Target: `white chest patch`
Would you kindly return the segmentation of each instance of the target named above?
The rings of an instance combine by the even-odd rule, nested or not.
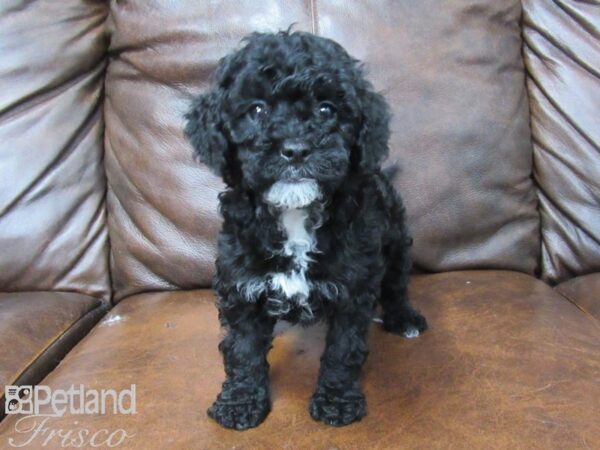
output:
[[[292,258],[294,268],[287,272],[271,274],[269,278],[270,285],[273,290],[279,291],[287,298],[297,297],[298,301],[304,307],[310,292],[310,284],[306,277],[308,266],[311,260],[308,253],[315,250],[315,239],[314,232],[307,230],[306,222],[308,217],[308,213],[306,209],[291,209],[283,211],[280,219],[282,227],[287,237],[283,247],[283,254]]]
[[[279,220],[279,227],[284,232],[285,240],[279,254],[291,258],[291,268],[284,272],[269,272],[265,276],[241,280],[236,286],[241,295],[248,301],[253,302],[259,299],[263,295],[267,294],[266,304],[267,311],[274,316],[281,316],[287,314],[295,307],[299,307],[302,311],[302,317],[307,318],[313,317],[313,312],[309,300],[311,290],[317,290],[327,298],[332,299],[338,294],[339,290],[334,284],[329,282],[313,284],[307,277],[309,265],[312,261],[310,253],[317,252],[315,230],[320,224],[311,225],[309,218],[309,211],[302,200],[302,206],[281,209]]]

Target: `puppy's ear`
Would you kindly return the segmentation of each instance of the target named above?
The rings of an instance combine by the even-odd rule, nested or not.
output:
[[[374,170],[380,167],[383,160],[387,155],[389,150],[388,143],[390,134],[389,129],[390,116],[389,107],[383,96],[374,92],[369,86],[358,93],[361,104],[362,118],[362,124],[358,136],[359,164],[361,169],[368,171]]]
[[[221,108],[221,94],[217,91],[211,91],[194,99],[191,109],[185,116],[186,121],[185,134],[202,162],[206,164],[216,175],[223,176],[225,168],[228,143],[223,131],[223,124]]]

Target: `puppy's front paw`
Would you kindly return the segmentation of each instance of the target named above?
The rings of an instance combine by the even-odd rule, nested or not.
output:
[[[341,396],[329,395],[325,392],[316,392],[313,396],[310,402],[309,410],[313,419],[334,426],[344,426],[359,420],[366,415],[366,402],[364,396],[359,392]]]
[[[262,423],[270,411],[270,402],[268,398],[250,398],[243,402],[225,401],[220,396],[207,411],[208,416],[215,420],[224,427],[239,430],[243,430],[255,427]]]
[[[407,338],[417,338],[421,333],[427,329],[427,322],[424,316],[412,310],[404,314],[399,315],[385,314],[384,313],[383,322],[384,329],[389,332],[403,336]]]

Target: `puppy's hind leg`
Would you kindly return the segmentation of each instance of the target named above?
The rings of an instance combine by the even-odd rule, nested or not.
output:
[[[385,330],[409,338],[418,337],[427,327],[426,319],[413,308],[409,301],[408,294],[409,273],[411,266],[409,251],[410,239],[403,237],[394,242],[388,250],[388,259],[386,272],[382,281],[380,302],[383,310],[383,325]]]

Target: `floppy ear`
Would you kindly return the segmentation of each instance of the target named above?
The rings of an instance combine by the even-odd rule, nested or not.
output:
[[[206,164],[215,174],[223,176],[226,162],[226,152],[228,147],[228,143],[223,131],[223,122],[221,114],[221,94],[217,91],[214,91],[201,95],[194,99],[191,109],[185,116],[186,121],[185,134],[202,162]]]
[[[390,134],[389,129],[390,115],[389,108],[383,96],[372,91],[370,85],[359,93],[359,98],[361,103],[362,123],[358,136],[359,164],[361,169],[368,171],[375,170],[380,167],[383,160],[387,155],[389,150],[388,143]]]

